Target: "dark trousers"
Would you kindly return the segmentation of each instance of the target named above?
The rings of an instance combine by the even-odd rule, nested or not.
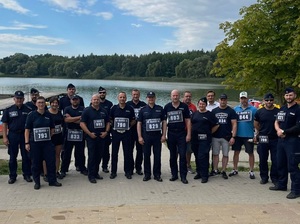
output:
[[[135,168],[138,172],[138,170],[142,170],[143,154],[143,147],[138,141],[138,137],[137,132],[136,130],[132,130],[131,133],[131,149],[133,153],[134,147],[136,148],[135,167]]]
[[[11,132],[9,132],[8,137],[9,142],[8,149],[8,154],[10,155],[9,162],[9,172],[10,170],[9,176],[12,180],[17,178],[17,169],[18,163],[17,165],[17,160],[19,149],[20,147],[20,150],[22,158],[22,168],[23,176],[31,176],[31,161],[29,155],[30,154],[26,151],[25,146],[24,132],[17,133]]]
[[[33,179],[35,183],[40,184],[40,180],[41,168],[43,160],[45,160],[47,169],[47,175],[49,183],[49,184],[53,183],[57,181],[56,176],[56,167],[55,150],[54,146],[51,141],[46,141],[44,142],[30,142],[30,154],[32,161],[32,173]]]
[[[279,188],[283,188],[287,187],[288,177],[288,172],[290,172],[291,184],[291,192],[293,192],[296,194],[300,194],[300,171],[298,165],[299,167],[300,159],[300,149],[299,145],[300,141],[299,138],[295,137],[286,137],[286,138],[278,140],[277,154],[277,158],[278,176],[279,174],[278,182],[278,186]]]
[[[103,150],[102,159],[101,157],[102,163],[102,169],[107,169],[108,167],[108,163],[110,158],[109,147],[111,143],[111,138],[109,133],[105,138],[105,142]]]
[[[186,157],[187,144],[186,141],[186,133],[185,131],[181,132],[177,132],[170,130],[168,132],[168,138],[167,142],[170,153],[170,164],[171,172],[173,177],[178,177],[178,167],[177,158],[179,154],[179,167],[180,175],[181,179],[186,179],[187,174]]]
[[[210,141],[200,140],[193,140],[192,143],[192,149],[195,155],[196,159],[196,168],[197,174],[200,174],[203,180],[204,179],[208,179],[209,175],[209,153],[211,145],[211,143]]]
[[[262,180],[268,180],[269,178],[269,170],[268,161],[269,155],[270,153],[271,161],[270,177],[272,181],[272,182],[276,183],[278,179],[277,164],[277,145],[278,139],[271,139],[273,140],[269,140],[269,143],[259,143],[257,147],[257,151],[259,155],[259,160],[260,176]]]
[[[74,146],[75,148],[75,153],[74,151],[75,160],[75,162],[77,157],[77,166],[79,167],[80,171],[82,171],[86,170],[85,164],[85,160],[86,160],[84,152],[85,146],[85,141],[77,142],[65,141],[64,148],[64,154],[61,167],[61,172],[68,172],[72,154],[73,148]]]
[[[102,139],[98,137],[95,139],[87,138],[88,156],[88,167],[87,165],[88,173],[88,178],[90,179],[94,179],[97,175],[99,172],[99,167],[105,145],[105,139]]]
[[[150,135],[144,134],[143,136],[145,144],[143,145],[144,159],[144,171],[145,177],[151,177],[151,150],[153,150],[154,161],[153,168],[153,173],[155,177],[160,177],[161,175],[161,147],[162,149],[161,140],[161,135]]]
[[[130,131],[126,131],[125,133],[119,133],[115,131],[113,131],[112,140],[112,148],[111,167],[111,173],[112,173],[116,174],[117,172],[118,156],[120,144],[122,142],[123,151],[124,159],[124,170],[125,174],[133,174],[134,164],[133,157],[133,153],[131,148],[131,144]]]

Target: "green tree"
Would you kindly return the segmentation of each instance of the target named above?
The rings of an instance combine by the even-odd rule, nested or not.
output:
[[[38,72],[38,66],[36,62],[32,61],[28,61],[23,67],[23,75],[24,73],[25,77],[36,76],[36,75]]]
[[[278,96],[282,95],[283,89],[287,86],[299,86],[300,80],[300,34],[300,1],[288,0],[258,0],[257,3],[248,7],[244,7],[239,11],[243,18],[234,22],[223,22],[220,26],[224,31],[226,37],[216,48],[217,54],[217,58],[213,66],[212,74],[227,77],[223,84],[227,84],[229,88],[241,89],[258,88],[257,94],[260,95],[270,91],[274,93]]]

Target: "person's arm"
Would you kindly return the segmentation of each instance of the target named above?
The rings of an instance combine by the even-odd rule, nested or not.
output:
[[[106,122],[105,130],[103,133],[102,131],[100,137],[103,138],[104,138],[109,134],[110,128],[110,122],[108,122],[110,121]]]
[[[65,118],[64,119],[65,123],[79,123],[81,118],[81,116],[72,117],[68,114],[65,114]]]
[[[137,128],[138,140],[141,145],[144,145],[144,140],[142,136],[142,122],[138,121],[137,124]]]
[[[166,140],[166,134],[167,126],[167,122],[168,121],[164,120],[162,122],[162,133],[161,142],[165,142]]]
[[[277,133],[277,136],[282,138],[286,136],[284,134],[284,130],[282,130],[279,126],[279,124],[277,120],[275,120],[274,125],[275,129]]]
[[[84,122],[80,122],[80,126],[83,131],[93,139],[94,139],[98,136],[95,135],[95,133],[90,132],[88,128],[87,127],[86,123]]]
[[[232,132],[231,130],[232,136],[230,140],[229,139],[229,144],[232,145],[235,143],[235,138],[237,134],[237,121],[236,119],[232,119],[231,122],[232,128]]]
[[[186,138],[186,142],[189,142],[191,139],[191,119],[190,118],[186,118],[185,121],[186,128],[187,132]]]
[[[7,135],[8,137],[8,124],[7,123],[3,123],[2,126],[3,132],[2,130],[3,136],[3,144],[7,146],[9,145],[9,141]]]
[[[220,125],[218,124],[214,126],[213,125],[211,132],[212,130],[212,133],[216,132]]]
[[[24,135],[25,141],[25,148],[29,153],[30,149],[30,145],[29,141],[30,129],[25,129]]]

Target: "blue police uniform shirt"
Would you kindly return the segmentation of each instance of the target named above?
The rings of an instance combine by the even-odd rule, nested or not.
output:
[[[110,101],[105,99],[105,101],[104,102],[100,102],[100,107],[101,107],[106,110],[107,114],[109,115],[110,114],[110,110],[113,105],[114,104]]]
[[[238,137],[253,138],[254,136],[254,117],[257,110],[254,106],[248,105],[247,108],[243,109],[240,104],[239,106],[234,107],[234,109],[238,116],[237,125],[237,135]]]
[[[65,107],[71,106],[71,101],[69,100],[71,100],[68,95],[61,97],[59,101],[59,109],[64,112],[64,110],[67,108]],[[84,102],[83,98],[79,96],[80,101],[79,105],[80,103],[80,106],[84,107]]]
[[[26,120],[25,128],[28,129],[30,129],[30,141],[33,141],[34,139],[33,129],[38,128],[47,128],[54,129],[55,127],[55,125],[50,112],[48,111],[46,111],[42,114],[41,114],[37,111],[32,111],[28,116]],[[48,140],[51,141],[51,140],[52,139]]]
[[[117,104],[112,107],[110,111],[110,119],[112,122],[112,126],[114,131],[115,130],[118,128],[122,129],[126,130],[125,129],[129,130],[130,126],[130,122],[135,119],[135,116],[133,108],[130,106],[125,104],[125,106],[124,108],[120,108],[119,104]],[[125,122],[119,122],[115,119],[122,118],[128,119],[128,123],[126,123],[126,127],[122,126],[124,123]],[[119,125],[119,124],[123,127],[118,127]],[[120,124],[122,123],[122,125]]]
[[[216,108],[212,110],[212,112],[218,120],[219,125],[220,125],[216,132],[214,134],[213,132],[213,137],[218,138],[223,138],[227,139],[232,137],[232,120],[237,120],[237,115],[236,113],[231,107],[227,106],[227,107],[223,109],[219,107]]]
[[[69,107],[66,107],[64,111],[64,115],[68,114],[72,117],[74,117],[81,116],[83,112],[84,108],[83,106],[78,106],[78,107],[74,109],[72,106],[67,106]],[[81,129],[80,124],[74,123],[65,123],[67,128],[70,129]]]
[[[183,131],[186,129],[185,120],[186,119],[190,118],[190,112],[188,106],[184,103],[180,102],[179,106],[176,108],[173,106],[171,102],[167,104],[166,104],[164,108],[167,117],[168,125],[168,130],[178,131]]]
[[[24,131],[25,129],[25,124],[27,117],[27,116],[31,111],[31,109],[25,105],[23,104],[20,108],[14,104],[15,105],[13,105],[9,107],[4,110],[3,115],[1,120],[3,123],[7,123],[9,131]]]
[[[299,124],[300,120],[300,106],[297,104],[295,104],[289,108],[285,105],[280,108],[280,110],[277,115],[277,119],[280,129],[285,130],[293,127],[298,124]],[[286,134],[287,137],[296,137],[299,135],[296,133],[292,133],[290,134]]]
[[[208,111],[207,111],[203,113],[197,111],[192,114],[191,122],[192,124],[192,135],[193,141],[198,140],[206,140],[211,142],[212,134],[212,128],[217,125],[218,125],[218,120],[212,112]]]
[[[151,134],[149,133],[154,134],[161,135],[162,127],[162,121],[166,120],[166,115],[164,109],[159,105],[157,105],[155,104],[152,109],[149,105],[142,107],[137,118],[138,123],[139,122],[142,122],[142,132],[144,133]]]
[[[102,108],[101,107],[97,110],[91,106],[85,108],[82,114],[81,118],[81,122],[84,122],[89,130],[89,131],[95,133],[98,137],[100,134],[100,133],[105,131],[106,125],[108,121],[109,123],[109,117],[106,110]]]
[[[278,138],[277,135],[277,133],[274,126],[274,123],[276,119],[277,115],[280,110],[279,109],[275,107],[271,110],[267,110],[267,109],[263,107],[256,112],[254,119],[255,121],[259,122],[260,127],[259,131],[259,135],[262,135],[267,136],[272,139],[274,139]]]
[[[128,101],[126,104],[130,106],[134,109],[135,117],[136,121],[137,120],[139,115],[139,110],[140,112],[141,108],[147,105],[144,101],[140,101],[136,104],[131,100],[132,101]]]

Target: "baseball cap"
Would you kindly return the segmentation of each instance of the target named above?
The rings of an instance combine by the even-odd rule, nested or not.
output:
[[[287,94],[295,91],[294,90],[294,89],[290,87],[289,87],[285,89],[285,94]]]
[[[98,90],[98,92],[105,92],[106,90],[104,87],[100,86]]]
[[[39,93],[39,91],[37,89],[33,88],[31,88],[30,93],[33,94]]]
[[[220,99],[227,99],[228,98],[226,94],[221,94],[220,97]]]
[[[14,95],[14,97],[19,98],[24,98],[24,93],[21,91],[16,91]]]
[[[274,99],[274,97],[272,93],[267,93],[266,95],[265,93],[264,99]]]
[[[69,83],[67,87],[67,89],[74,88],[76,87],[71,83]]]
[[[155,93],[152,91],[151,91],[147,93],[147,97],[155,97]]]
[[[247,92],[244,91],[240,93],[240,98],[244,98],[242,97],[247,98],[248,98],[248,96]]]
[[[80,99],[80,97],[79,96],[75,94],[76,95],[71,96],[71,99]]]

